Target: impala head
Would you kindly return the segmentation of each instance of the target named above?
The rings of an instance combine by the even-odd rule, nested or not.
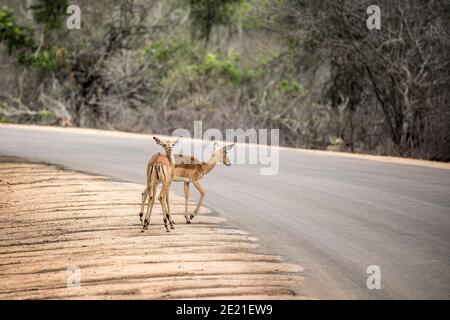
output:
[[[234,143],[229,145],[227,145],[220,147],[219,146],[217,142],[214,142],[213,149],[213,155],[215,158],[217,162],[221,162],[225,165],[227,166],[231,166],[231,162],[228,157],[227,153],[230,149],[234,147],[235,144]]]
[[[173,149],[174,146],[178,143],[179,139],[178,139],[174,141],[170,141],[168,140],[164,141],[159,139],[160,138],[154,137],[153,138],[156,143],[163,147],[165,149],[166,153],[171,153]]]

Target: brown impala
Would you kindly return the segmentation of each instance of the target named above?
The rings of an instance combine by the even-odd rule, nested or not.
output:
[[[143,226],[143,230],[148,229],[152,210],[155,199],[156,188],[159,183],[163,183],[160,194],[158,198],[161,204],[163,213],[163,219],[167,232],[171,232],[168,226],[168,222],[170,224],[170,228],[173,229],[173,222],[170,211],[169,194],[169,189],[174,176],[174,158],[171,152],[172,152],[173,146],[179,141],[162,141],[154,136],[154,141],[165,149],[166,154],[161,154],[159,153],[154,155],[149,162],[147,168],[147,186],[146,191],[149,195],[147,213],[144,221],[142,220],[143,213],[141,210],[140,215],[141,223]]]
[[[200,184],[200,180],[214,168],[217,163],[221,162],[227,166],[232,165],[226,153],[235,145],[233,144],[219,147],[216,141],[214,142],[213,149],[210,159],[205,162],[199,161],[194,157],[177,154],[173,155],[175,162],[174,175],[173,182],[184,182],[185,208],[185,215],[186,223],[191,224],[190,219],[193,219],[198,213],[205,195],[205,191]],[[190,216],[188,213],[189,189],[189,184],[192,182],[200,194],[200,198],[194,211]],[[142,192],[142,201],[140,215],[141,216],[144,209],[145,203],[148,193],[148,188]]]

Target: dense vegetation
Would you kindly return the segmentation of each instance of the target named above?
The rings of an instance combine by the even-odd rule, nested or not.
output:
[[[348,0],[327,1],[319,0],[119,0],[77,1],[82,11],[82,30],[69,30],[65,27],[67,0],[44,0],[4,1],[7,6],[0,8],[0,58],[3,77],[0,81],[0,121],[54,124],[134,131],[170,133],[178,127],[192,129],[194,120],[203,120],[203,128],[280,128],[280,142],[285,145],[406,156],[449,161],[450,157],[450,6],[447,1],[403,0],[377,2],[382,11],[382,30],[367,30],[366,25],[368,1]]]

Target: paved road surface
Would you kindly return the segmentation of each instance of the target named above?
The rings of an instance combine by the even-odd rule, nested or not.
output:
[[[265,248],[305,267],[305,280],[296,288],[301,295],[313,295],[322,298],[362,298],[371,299],[426,298],[450,299],[450,170],[436,169],[348,158],[282,149],[280,153],[280,169],[277,175],[260,176],[258,165],[219,166],[202,181],[207,192],[205,204],[222,214],[235,226],[243,228],[259,238]],[[148,136],[95,133],[81,133],[71,130],[61,131],[0,126],[0,154],[19,156],[64,165],[73,169],[106,175],[133,182],[144,183],[146,164],[151,154],[161,150]],[[366,284],[368,265],[378,265],[381,269],[381,290],[368,290]],[[178,183],[174,190],[181,194],[182,184]]]

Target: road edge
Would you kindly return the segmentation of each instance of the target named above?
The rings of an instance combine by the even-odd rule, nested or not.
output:
[[[287,147],[280,146],[276,147],[270,146],[273,148],[278,148],[279,150],[283,150],[315,155],[322,155],[322,156],[347,158],[380,162],[384,163],[404,165],[423,167],[446,170],[450,170],[450,163],[427,160],[389,156],[365,154],[359,154],[343,152],[323,150],[310,149]],[[14,124],[0,124],[0,127],[5,127],[29,130],[42,130],[58,132],[69,132],[80,134],[94,134],[113,137],[130,137],[142,139],[151,141],[151,136],[156,136],[162,138],[171,138],[168,136],[159,134],[131,132],[112,130],[95,129],[91,128],[66,127],[34,125]],[[200,139],[192,138],[183,138],[181,139],[209,143]],[[259,145],[250,143],[245,146],[257,146]],[[238,143],[236,144],[240,145],[243,143]]]

